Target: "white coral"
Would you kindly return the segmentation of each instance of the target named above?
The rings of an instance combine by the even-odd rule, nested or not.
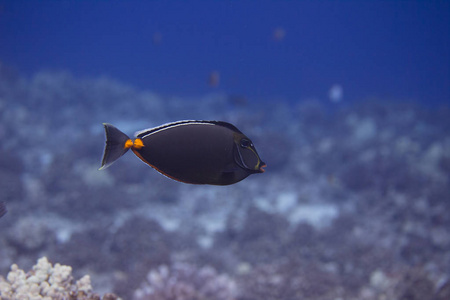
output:
[[[143,282],[140,288],[135,291],[134,296],[134,300],[159,300],[166,299],[183,300],[204,299],[227,300],[235,299],[236,293],[236,285],[234,281],[226,275],[220,275],[213,268],[209,267],[198,268],[197,266],[181,263],[176,263],[170,268],[164,265],[155,270],[150,271],[147,276],[147,280]]]
[[[86,275],[76,282],[77,290],[86,293],[88,293],[92,291],[92,289],[90,277],[89,275]]]
[[[86,294],[91,292],[92,288],[89,276],[85,276],[73,284],[72,267],[58,264],[53,265],[44,257],[37,262],[30,272],[26,273],[15,264],[11,265],[11,269],[6,278],[0,277],[0,299],[16,299],[47,300],[68,298],[71,291],[80,292]]]

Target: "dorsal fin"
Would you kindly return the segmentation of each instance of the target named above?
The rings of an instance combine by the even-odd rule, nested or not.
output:
[[[213,125],[222,126],[239,133],[241,133],[235,126],[229,123],[222,121],[217,121],[195,120],[183,120],[181,121],[173,122],[164,124],[156,127],[143,130],[136,132],[135,135],[138,138],[142,138],[148,135],[156,132],[162,130],[174,127],[179,126],[190,124],[198,124]]]

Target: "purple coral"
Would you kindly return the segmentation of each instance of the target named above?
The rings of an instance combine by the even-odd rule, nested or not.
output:
[[[180,263],[176,263],[170,267],[164,265],[155,270],[149,272],[147,276],[147,280],[143,283],[139,289],[135,291],[134,300],[189,300],[204,299],[227,300],[231,300],[235,299],[236,291],[236,285],[234,281],[226,275],[220,275],[211,267],[205,267],[199,268],[190,264]]]

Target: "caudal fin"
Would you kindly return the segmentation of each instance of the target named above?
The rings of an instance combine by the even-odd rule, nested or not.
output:
[[[105,129],[106,137],[106,143],[105,147],[101,166],[99,170],[105,169],[113,163],[119,158],[127,152],[132,144],[132,142],[129,137],[114,126],[110,124],[103,123]],[[131,141],[131,145],[129,144]]]
[[[0,218],[6,214],[7,212],[7,210],[5,202],[0,202]]]

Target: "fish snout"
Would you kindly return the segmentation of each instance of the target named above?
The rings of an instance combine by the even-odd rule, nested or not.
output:
[[[265,171],[265,169],[263,168],[267,167],[266,163],[262,162],[261,161],[259,171],[260,173],[264,173]]]

